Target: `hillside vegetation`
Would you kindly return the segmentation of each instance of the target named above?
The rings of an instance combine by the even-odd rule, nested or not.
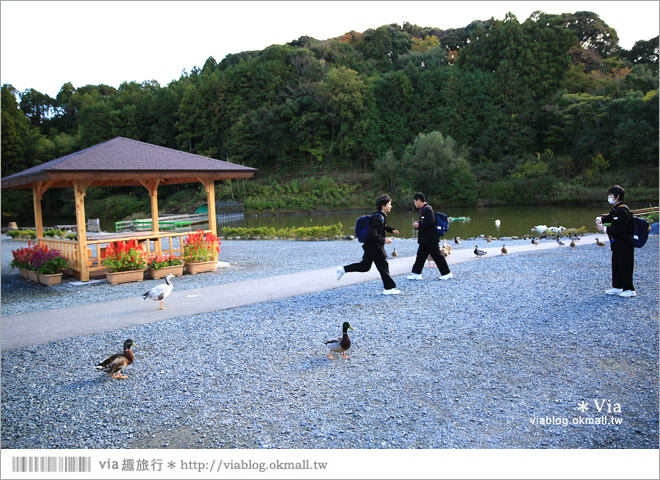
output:
[[[2,171],[4,176],[119,136],[260,168],[254,180],[218,183],[218,200],[236,198],[244,202],[248,211],[287,211],[343,208],[369,201],[379,192],[389,192],[397,199],[407,199],[413,191],[423,190],[438,203],[457,206],[530,204],[554,202],[586,203],[603,198],[603,188],[619,182],[640,200],[658,200],[658,38],[638,41],[630,52],[619,47],[617,33],[591,11],[553,15],[537,12],[522,22],[510,14],[503,20],[475,21],[462,28],[448,29],[393,24],[324,40],[305,37],[261,50],[230,54],[219,62],[212,58],[164,87],[153,81],[123,83],[118,89],[105,85],[63,85],[55,99],[32,89],[19,93],[10,85],[2,85]],[[101,212],[119,219],[140,210],[148,211],[148,193],[144,188],[89,189],[87,213]],[[163,188],[162,211],[191,210],[204,199],[198,184]],[[30,192],[5,191],[2,200],[3,217],[31,213]],[[71,212],[72,191],[48,191],[44,199],[45,210]]]

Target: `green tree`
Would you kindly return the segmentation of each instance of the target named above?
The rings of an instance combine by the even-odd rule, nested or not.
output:
[[[31,166],[27,163],[25,153],[30,134],[30,124],[22,110],[20,111],[16,96],[18,93],[10,84],[3,84],[1,88],[1,149],[2,169],[3,177],[15,173]]]

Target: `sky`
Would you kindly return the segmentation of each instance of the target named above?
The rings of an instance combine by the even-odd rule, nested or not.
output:
[[[284,44],[305,35],[321,40],[339,36],[352,30],[360,32],[387,24],[408,22],[422,27],[461,28],[475,20],[502,19],[507,12],[513,13],[521,23],[537,10],[553,14],[586,10],[594,12],[618,33],[621,48],[631,49],[636,41],[652,39],[659,33],[659,1],[322,1],[144,1],[4,1],[0,3],[1,32],[0,83],[13,85],[19,92],[30,88],[55,97],[65,82],[71,82],[75,88],[90,84],[105,84],[117,88],[122,82],[155,80],[163,87],[196,66],[201,67],[211,55],[219,63],[227,54],[262,49],[274,44]]]

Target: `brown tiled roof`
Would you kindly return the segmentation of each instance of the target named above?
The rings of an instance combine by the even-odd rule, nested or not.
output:
[[[53,187],[72,186],[74,180],[88,180],[92,186],[140,185],[140,180],[161,179],[160,184],[195,182],[200,178],[212,178],[216,180],[232,178],[250,178],[256,173],[256,169],[198,155],[120,137],[113,139],[3,178],[2,188],[28,188],[33,184],[40,181],[51,181]]]

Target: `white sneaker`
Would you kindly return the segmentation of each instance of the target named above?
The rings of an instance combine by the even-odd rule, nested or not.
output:
[[[623,291],[622,289],[614,288],[610,289],[605,291],[607,292],[604,292],[608,295],[618,295],[622,293]]]
[[[626,290],[621,293],[618,294],[618,296],[623,297],[634,297],[636,296],[636,292],[633,290]]]
[[[337,280],[340,280],[342,276],[346,273],[344,267],[342,266],[338,266],[337,269]]]
[[[440,280],[444,280],[448,279],[453,278],[453,274],[451,271],[449,274],[443,275],[439,277]]]
[[[401,294],[401,291],[395,288],[391,288],[393,289],[384,289],[382,293],[384,294],[382,295],[397,295]]]
[[[423,279],[421,274],[412,273],[406,277],[407,279],[412,280],[421,280]]]

